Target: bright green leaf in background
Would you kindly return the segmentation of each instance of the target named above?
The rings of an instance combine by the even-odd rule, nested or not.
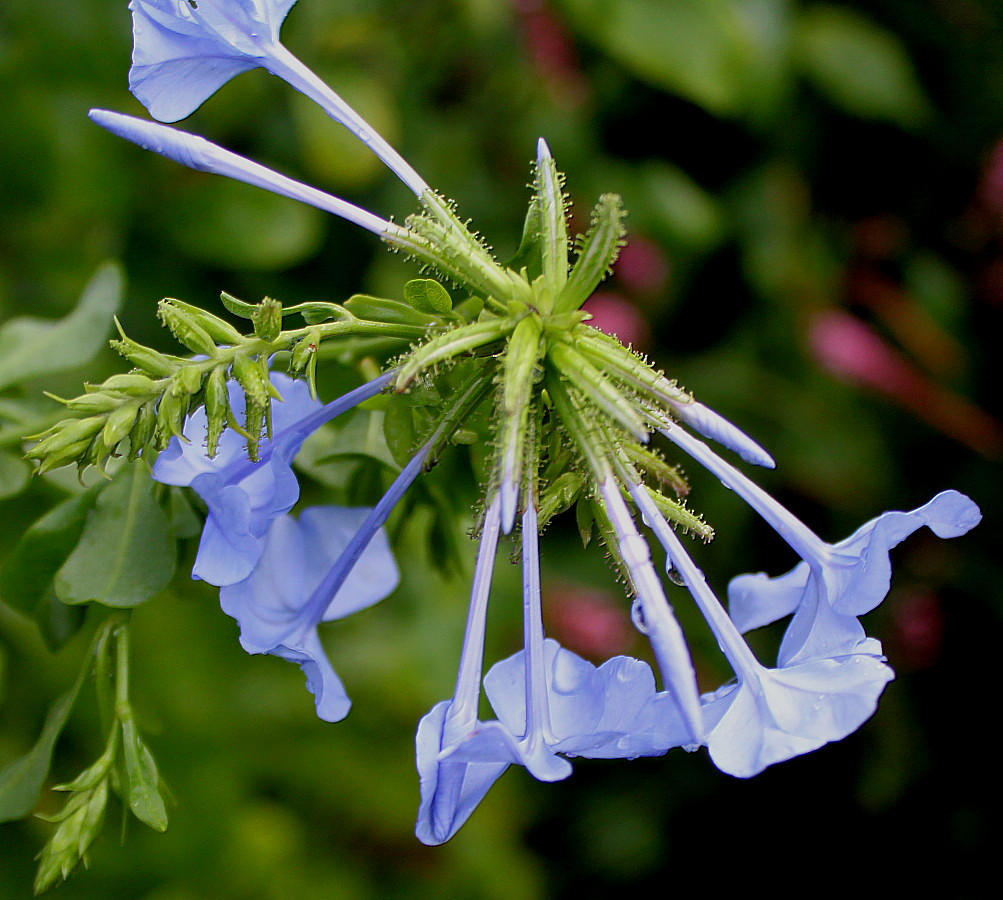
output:
[[[56,575],[55,584],[56,594],[64,603],[79,604],[95,601],[107,606],[119,608],[135,607],[165,588],[173,575],[176,563],[176,546],[169,519],[154,497],[155,483],[145,465],[138,463],[123,468],[100,496],[94,508],[89,514],[79,543]]]
[[[0,329],[0,389],[41,376],[69,370],[88,362],[104,344],[112,326],[112,318],[120,308],[124,287],[124,278],[118,265],[107,263],[100,268],[82,294],[75,310],[63,319],[55,321],[26,317],[11,320]]]
[[[574,23],[588,39],[642,80],[683,97],[718,115],[733,115],[740,110],[749,55],[748,37],[734,6],[729,0],[572,0],[564,0],[563,4]]]
[[[801,15],[796,33],[795,50],[799,66],[807,78],[835,104],[849,115],[891,122],[910,129],[922,126],[930,117],[930,108],[907,53],[898,38],[868,19],[848,9],[826,6],[807,8]]]
[[[0,770],[0,822],[14,821],[29,815],[36,805],[50,768],[54,746],[67,721],[81,684],[79,681],[76,686],[57,700],[49,711],[39,739],[29,752]]]

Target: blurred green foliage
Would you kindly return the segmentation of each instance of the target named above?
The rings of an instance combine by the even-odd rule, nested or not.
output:
[[[522,223],[528,162],[542,133],[566,173],[576,218],[604,190],[624,195],[632,240],[605,292],[622,332],[683,383],[770,448],[780,465],[760,481],[829,538],[840,538],[885,508],[912,508],[947,486],[970,493],[987,515],[973,535],[941,545],[919,535],[898,552],[895,590],[869,623],[899,673],[872,722],[848,740],[739,783],[684,753],[633,763],[580,763],[567,783],[540,786],[520,771],[507,774],[456,839],[441,849],[424,848],[410,834],[418,797],[411,742],[418,717],[451,690],[463,627],[468,572],[439,570],[444,541],[473,550],[427,510],[395,538],[406,582],[388,602],[324,631],[332,656],[356,704],[348,721],[334,726],[318,721],[295,666],[243,653],[212,589],[188,579],[193,542],[166,590],[132,614],[133,704],[174,800],[168,833],[110,827],[91,849],[92,865],[60,889],[65,898],[452,898],[601,897],[616,889],[704,890],[711,872],[721,893],[777,866],[852,866],[866,852],[871,886],[905,890],[941,867],[964,897],[986,865],[997,775],[981,736],[1001,620],[999,340],[1003,295],[1003,8],[996,0],[860,0],[827,4],[772,0],[299,0],[284,29],[284,42],[344,94],[435,186],[456,199],[503,258],[514,251]],[[20,456],[26,425],[56,413],[41,391],[68,396],[122,367],[109,350],[81,369],[103,336],[95,305],[64,347],[50,325],[51,347],[22,360],[17,345],[41,328],[32,317],[64,317],[104,259],[120,259],[129,280],[121,318],[132,336],[174,350],[155,322],[155,302],[167,294],[217,311],[220,289],[247,299],[342,300],[360,290],[397,298],[414,269],[347,225],[295,204],[188,171],[115,140],[85,119],[92,105],[143,114],[125,88],[131,43],[125,0],[55,0],[0,6],[0,316],[13,320],[0,333],[0,550],[6,557],[32,524],[79,489],[65,473],[29,481]],[[255,71],[224,87],[185,127],[382,214],[403,218],[413,201],[355,142],[272,78]],[[53,654],[8,587],[0,605],[0,767],[30,749],[42,731],[46,708],[72,684],[94,622]],[[627,605],[595,548],[583,552],[572,522],[557,521],[543,544],[552,632],[572,648],[598,607],[625,625]],[[734,498],[694,470],[692,503],[718,530],[699,562],[719,589],[741,571],[782,571],[794,561]],[[348,419],[304,451],[305,502],[366,502],[386,474],[374,460],[330,458],[344,440],[362,457],[379,420]],[[0,826],[0,897],[29,897],[36,855],[53,826],[32,819]],[[70,779],[101,752],[97,710],[82,699],[57,743],[53,780]],[[501,568],[490,636],[496,658],[518,647],[520,606],[514,571]],[[472,509],[471,468],[459,451],[425,481],[424,500]],[[710,636],[682,600],[678,605],[710,687],[724,676]],[[616,651],[643,652],[626,629],[607,628]],[[859,324],[879,340],[874,354],[850,340]],[[321,393],[333,395],[346,375],[330,363]],[[54,812],[58,798],[45,790],[40,811]],[[766,652],[776,635],[755,635]]]

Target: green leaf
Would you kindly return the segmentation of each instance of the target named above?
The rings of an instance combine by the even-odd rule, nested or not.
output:
[[[23,317],[11,320],[0,329],[0,389],[41,376],[73,369],[89,361],[104,345],[111,328],[113,317],[120,307],[124,285],[123,275],[116,264],[106,263],[99,269],[86,288],[73,312],[59,320],[46,320],[33,317]]]
[[[726,0],[564,0],[561,4],[567,11],[573,25],[590,40],[640,79],[690,100],[714,114],[727,115],[738,113],[745,99],[745,78],[751,50],[749,36],[733,5]]]
[[[433,279],[419,278],[407,282],[404,287],[404,294],[405,302],[421,312],[437,316],[448,315],[452,309],[452,300],[447,290],[438,282]]]
[[[896,37],[865,17],[848,9],[825,6],[807,8],[802,14],[796,34],[795,52],[800,69],[834,104],[853,116],[892,122],[906,128],[914,128],[928,121],[931,110],[905,49]]]
[[[406,466],[414,452],[417,441],[417,431],[415,426],[413,408],[404,395],[393,395],[388,401],[384,419],[384,434],[387,446],[394,459],[401,467]]]
[[[79,690],[79,681],[76,687],[59,698],[52,706],[46,718],[42,732],[36,743],[28,753],[6,766],[0,773],[0,822],[14,821],[28,816],[36,806],[49,771],[54,745],[66,723]]]
[[[0,571],[0,594],[8,605],[29,617],[37,617],[41,608],[48,606],[54,577],[78,543],[89,512],[104,484],[64,500],[32,524],[15,545]]]
[[[65,603],[78,604],[95,601],[110,607],[125,608],[141,604],[166,587],[174,573],[176,562],[176,546],[169,519],[155,499],[154,484],[147,467],[140,462],[123,468],[103,492],[89,515],[79,543],[55,576],[56,595]]]
[[[386,323],[425,326],[441,323],[439,318],[403,302],[360,294],[355,294],[344,305],[354,315],[362,319]]]
[[[151,752],[137,732],[132,716],[121,719],[125,765],[128,784],[128,803],[134,815],[145,824],[159,832],[165,831],[168,825],[168,819],[163,798],[160,791],[160,779],[154,759]]]
[[[22,491],[29,481],[31,472],[30,465],[18,455],[5,450],[0,452],[0,499],[4,499],[18,495]]]

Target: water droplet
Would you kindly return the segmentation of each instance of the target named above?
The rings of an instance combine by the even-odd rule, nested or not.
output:
[[[672,583],[681,586],[685,586],[686,584],[685,580],[681,574],[675,566],[670,566],[667,572],[667,576]]]
[[[372,140],[372,136],[367,130],[360,128],[357,133],[357,136],[362,142],[367,143]]]
[[[648,627],[644,616],[643,607],[640,599],[634,599],[631,609],[631,618],[637,630],[643,634],[648,634]]]

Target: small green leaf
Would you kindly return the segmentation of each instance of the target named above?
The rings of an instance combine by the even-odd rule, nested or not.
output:
[[[159,832],[166,831],[168,820],[164,801],[160,791],[160,779],[154,759],[151,752],[137,732],[131,715],[121,719],[125,765],[128,783],[128,803],[134,815],[145,824]]]
[[[407,282],[404,287],[404,297],[406,302],[417,310],[431,315],[440,316],[448,315],[452,309],[452,300],[448,292],[441,284],[433,279],[419,278]]]
[[[110,607],[127,608],[143,603],[165,587],[173,575],[176,563],[176,546],[168,518],[154,497],[154,483],[146,466],[141,462],[121,469],[112,483],[102,493],[88,518],[78,545],[57,573],[55,583],[57,596],[65,603],[78,604],[95,601]]]
[[[344,305],[352,314],[362,319],[393,324],[401,324],[425,327],[441,323],[438,317],[419,310],[403,302],[359,294],[355,294]]]
[[[387,404],[383,424],[386,443],[395,461],[402,467],[408,463],[414,452],[417,441],[417,431],[415,427],[413,408],[404,395],[395,395],[390,398]]]
[[[257,305],[245,302],[226,292],[221,292],[220,299],[224,307],[232,314],[238,317],[251,320],[257,309]]]
[[[63,319],[53,321],[30,317],[23,317],[11,320],[0,329],[0,389],[44,375],[70,370],[89,361],[103,348],[115,314],[121,305],[124,282],[120,267],[108,262],[100,268],[85,289],[75,309]]]
[[[28,816],[36,806],[50,767],[54,745],[66,723],[79,689],[79,682],[76,687],[59,698],[51,707],[44,724],[42,732],[36,743],[28,753],[6,766],[0,773],[0,822],[14,821]]]

